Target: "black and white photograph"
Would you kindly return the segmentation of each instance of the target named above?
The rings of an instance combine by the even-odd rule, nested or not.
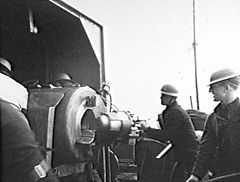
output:
[[[1,145],[0,156],[1,170],[0,174],[2,182],[240,182],[240,62],[239,46],[240,40],[240,0],[117,0],[0,0],[0,101]]]

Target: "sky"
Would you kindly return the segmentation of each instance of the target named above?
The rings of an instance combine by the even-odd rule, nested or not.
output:
[[[130,111],[143,119],[154,118],[163,111],[164,107],[160,103],[160,89],[165,84],[171,84],[178,88],[180,95],[178,99],[179,104],[185,109],[191,109],[191,99],[192,97],[193,109],[197,109],[194,71],[193,36],[193,0],[126,0],[63,0],[103,26],[104,34],[106,81],[110,84],[113,103],[121,110]],[[196,36],[197,72],[199,95],[199,101],[200,111],[210,113],[216,104],[213,100],[207,86],[211,73],[219,69],[228,67],[236,70],[240,70],[240,4],[240,0],[195,0]]]

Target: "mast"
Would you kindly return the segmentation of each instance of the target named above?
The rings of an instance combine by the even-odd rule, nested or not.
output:
[[[199,100],[198,85],[197,70],[197,65],[196,50],[196,44],[197,46],[196,39],[195,23],[195,0],[193,0],[193,42],[192,46],[193,44],[194,56],[194,61],[195,77],[195,82],[196,94],[197,110],[199,110]]]

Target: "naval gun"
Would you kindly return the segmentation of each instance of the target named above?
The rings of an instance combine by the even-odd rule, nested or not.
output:
[[[37,140],[41,147],[46,160],[53,169],[55,174],[63,181],[78,181],[82,182],[89,181],[110,181],[107,176],[112,175],[112,172],[108,173],[110,166],[108,166],[109,161],[107,160],[109,155],[107,151],[110,144],[115,141],[119,141],[131,132],[132,122],[131,118],[127,112],[120,112],[116,111],[112,112],[108,111],[104,98],[97,91],[87,86],[81,87],[60,88],[35,88],[29,90],[29,95],[27,112],[27,116],[30,122],[30,125],[35,134]],[[102,174],[98,175],[95,169],[94,171],[94,166],[99,166],[96,162],[102,163]],[[99,153],[103,156],[101,161],[97,161]]]

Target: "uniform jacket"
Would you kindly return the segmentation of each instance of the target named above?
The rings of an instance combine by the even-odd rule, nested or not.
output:
[[[6,101],[0,100],[1,128],[1,162],[2,166],[1,167],[1,181],[4,182],[24,182],[22,181],[28,182],[28,175],[33,169],[36,165],[40,163],[43,159],[33,134],[30,128],[27,120],[24,115],[17,106]]]
[[[214,111],[208,118],[206,122],[204,132],[201,141],[200,150],[197,157],[193,170],[193,174],[201,178],[205,175],[207,170],[211,167],[211,164],[216,163],[214,171],[218,176],[235,172],[240,171],[240,106],[239,97],[235,101],[225,106],[223,103],[218,104]],[[213,163],[209,162],[213,160]]]
[[[192,153],[194,156],[197,149],[197,137],[194,131],[194,128],[191,120],[190,117],[185,110],[181,108],[182,107],[176,103],[178,102],[175,102],[171,105],[166,107],[162,114],[163,120],[164,129],[162,130],[151,129],[151,128],[147,130],[147,134],[151,137],[162,141],[168,141],[168,140],[172,142],[176,160],[181,161],[187,160],[190,156]]]

